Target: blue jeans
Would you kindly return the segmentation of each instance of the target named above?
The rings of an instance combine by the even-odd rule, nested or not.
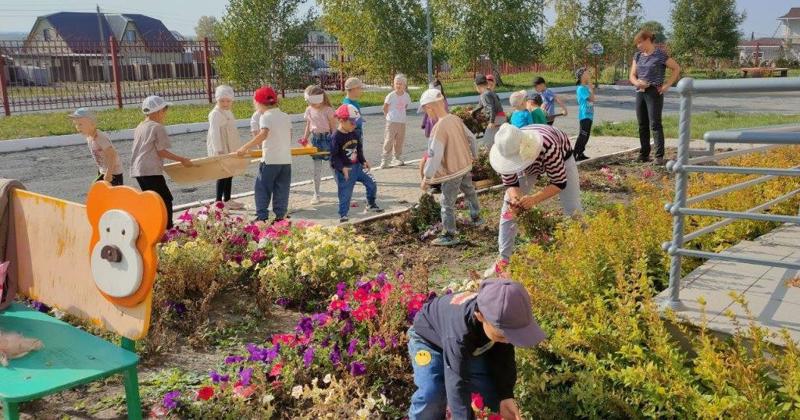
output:
[[[447,402],[444,375],[445,364],[441,352],[433,347],[410,327],[408,333],[409,341],[408,345],[409,353],[414,371],[414,382],[417,388],[412,397],[409,412],[409,420],[441,420],[445,418],[447,407]],[[499,412],[499,402],[496,395],[494,384],[485,359],[485,355],[471,357],[469,364],[469,373],[470,391],[480,393],[483,397],[486,406],[494,412]],[[430,362],[423,366],[417,365],[416,356],[419,351],[427,351],[431,356]]]
[[[350,168],[349,178],[345,180],[343,172],[339,171],[334,171],[338,188],[339,210],[339,216],[343,217],[347,216],[350,208],[350,204],[354,187],[357,182],[361,183],[365,186],[368,203],[371,205],[375,204],[377,190],[377,186],[372,176],[364,172],[361,163],[355,163]]]
[[[284,219],[288,210],[289,191],[291,182],[291,164],[267,164],[260,162],[254,188],[257,220],[266,221],[269,217],[268,208],[271,200],[272,204],[272,209],[277,219]]]

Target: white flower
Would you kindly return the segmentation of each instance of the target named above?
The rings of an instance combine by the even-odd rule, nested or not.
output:
[[[331,382],[332,378],[330,373],[327,373],[323,379],[323,382],[327,384],[329,384]]]
[[[371,411],[375,406],[377,403],[377,401],[373,398],[370,395],[365,401],[365,407],[366,409]]]
[[[291,395],[293,398],[298,399],[303,395],[303,386],[301,385],[297,385],[292,388]]]
[[[206,214],[199,214],[197,217],[198,220],[204,221],[208,219],[208,215]]]
[[[370,411],[365,408],[360,408],[356,413],[357,417],[360,419],[366,419],[369,417]]]
[[[314,378],[311,383],[313,388],[316,388],[318,383],[318,378]]]
[[[275,398],[272,394],[267,394],[262,397],[262,404],[268,404],[272,402]]]
[[[353,265],[353,261],[349,258],[348,258],[343,261],[342,262],[340,266],[342,268],[351,268]]]
[[[243,268],[247,269],[252,267],[253,265],[253,263],[251,259],[247,258],[245,258],[242,262],[241,264]]]

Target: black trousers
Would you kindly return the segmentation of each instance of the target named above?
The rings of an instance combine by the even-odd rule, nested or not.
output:
[[[231,199],[232,183],[232,177],[217,180],[216,185],[216,201],[222,201],[226,202]]]
[[[111,186],[119,186],[124,185],[124,181],[123,176],[122,174],[117,174],[112,176]],[[104,181],[104,176],[102,173],[98,173],[98,175],[95,180],[94,182]]]
[[[142,191],[153,191],[160,195],[164,202],[167,212],[167,229],[171,229],[173,226],[172,218],[173,210],[173,197],[166,183],[166,181],[163,175],[158,175],[156,176],[143,176],[135,177]]]
[[[654,85],[648,88],[643,92],[637,92],[636,97],[636,112],[639,129],[640,147],[641,145],[640,157],[644,159],[649,158],[651,149],[650,144],[650,133],[652,132],[655,145],[655,158],[663,158],[665,151],[664,135],[662,123],[663,96]]]
[[[579,121],[580,128],[580,132],[577,138],[574,150],[574,154],[579,157],[583,155],[587,144],[590,137],[593,120],[587,118]]]

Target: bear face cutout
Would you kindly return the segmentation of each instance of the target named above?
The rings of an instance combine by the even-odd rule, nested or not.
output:
[[[143,264],[142,257],[136,246],[136,242],[139,236],[139,226],[135,219],[127,212],[116,209],[105,211],[100,218],[98,225],[99,240],[94,246],[91,253],[91,268],[95,283],[102,292],[110,297],[119,298],[130,296],[136,292],[141,287],[143,276]]]

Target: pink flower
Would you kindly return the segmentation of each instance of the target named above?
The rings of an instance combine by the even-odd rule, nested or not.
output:
[[[273,345],[276,344],[285,344],[291,347],[295,347],[297,339],[295,335],[291,334],[273,334],[272,341]]]
[[[166,417],[169,411],[168,409],[160,405],[156,405],[158,406],[153,406],[149,414],[149,418],[159,418]]]
[[[343,299],[339,299],[338,296],[334,296],[331,302],[328,307],[328,310],[332,311],[339,310],[348,310],[348,306],[347,301]]]
[[[251,257],[251,261],[256,264],[257,264],[267,259],[267,255],[265,251],[261,249],[258,249],[252,253]]]
[[[206,401],[212,398],[214,394],[214,390],[213,387],[209,386],[205,386],[205,387],[200,388],[197,393],[197,399],[200,400]]]
[[[503,220],[508,221],[513,219],[513,214],[510,210],[506,210],[508,211],[503,212],[501,216]]]
[[[362,321],[374,318],[377,314],[377,310],[373,304],[363,304],[358,307],[352,314],[354,318],[358,321]]]
[[[270,377],[272,377],[276,378],[280,376],[282,372],[282,367],[283,367],[282,363],[276,363],[272,368],[269,374]]]
[[[225,208],[225,206],[224,202],[220,201],[216,201],[218,202],[215,202],[215,207],[220,210]]]
[[[295,228],[302,229],[315,226],[317,224],[313,222],[306,220],[298,220],[294,225]]]
[[[388,300],[393,289],[393,287],[391,283],[386,283],[380,291],[379,294],[379,298],[382,304],[386,304]]]
[[[503,420],[503,418],[500,414],[492,413],[494,414],[489,414],[488,419],[489,420]]]
[[[472,393],[471,396],[471,405],[473,410],[476,411],[482,411],[485,405],[484,404],[483,398],[480,394],[476,393]]]
[[[247,399],[254,393],[256,389],[255,385],[252,384],[246,387],[241,385],[237,384],[233,390],[234,395],[243,399]]]
[[[307,147],[309,143],[307,139],[305,138],[301,138],[297,140],[298,144],[299,144],[304,147]]]
[[[495,265],[495,273],[499,275],[504,274],[510,262],[506,259],[500,259]]]
[[[643,178],[647,179],[652,177],[654,176],[654,172],[649,168],[645,168],[642,174]]]
[[[189,210],[185,210],[178,218],[178,220],[181,221],[185,222],[190,223],[193,221],[193,217]]]

